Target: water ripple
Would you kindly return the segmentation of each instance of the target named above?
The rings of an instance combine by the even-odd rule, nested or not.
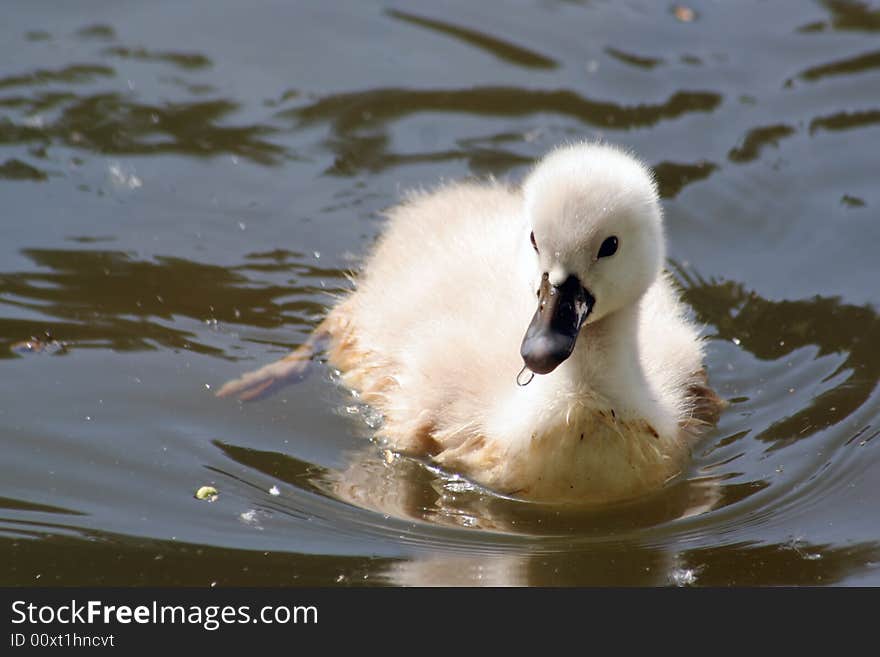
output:
[[[550,58],[523,47],[479,31],[437,20],[430,19],[399,10],[386,10],[386,15],[398,20],[449,36],[462,42],[485,51],[504,61],[528,68],[549,69],[558,67],[558,63]]]

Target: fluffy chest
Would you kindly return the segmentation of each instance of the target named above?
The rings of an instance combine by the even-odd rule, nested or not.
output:
[[[639,419],[624,419],[607,410],[586,407],[572,410],[557,421],[527,435],[512,439],[507,437],[476,436],[460,445],[458,449],[439,454],[436,459],[445,465],[463,472],[481,484],[509,495],[539,501],[597,504],[632,498],[660,488],[683,471],[689,459],[688,445],[678,434],[671,436],[661,435],[649,422]]]

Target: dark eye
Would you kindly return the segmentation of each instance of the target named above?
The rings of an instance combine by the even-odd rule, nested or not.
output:
[[[530,240],[533,247],[536,253],[538,253],[538,249],[535,238],[534,233],[535,232],[531,232],[530,236]]]
[[[618,248],[618,238],[615,236],[611,236],[604,240],[598,252],[598,258],[609,257],[615,254]]]

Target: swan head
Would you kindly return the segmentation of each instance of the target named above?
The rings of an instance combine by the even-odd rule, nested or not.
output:
[[[534,262],[533,293],[537,296],[538,307],[522,341],[521,354],[527,367],[537,374],[548,374],[570,356],[580,335],[596,322],[638,302],[660,273],[665,256],[662,216],[655,182],[649,169],[629,154],[607,145],[582,143],[562,147],[550,153],[537,164],[524,183],[524,204],[529,233],[522,236]]]

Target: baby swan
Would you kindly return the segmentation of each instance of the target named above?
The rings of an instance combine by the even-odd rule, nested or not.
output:
[[[307,344],[283,360],[226,384],[218,394],[252,398],[285,378],[301,373],[320,341],[327,343],[329,362],[342,371],[343,381],[385,417],[379,434],[396,450],[430,456],[435,462],[500,493],[541,502],[598,504],[627,499],[655,491],[685,470],[694,438],[716,421],[723,404],[707,386],[700,339],[668,277],[662,272],[665,250],[661,212],[655,183],[649,170],[630,155],[608,145],[581,143],[557,148],[536,165],[519,190],[496,184],[459,183],[414,196],[388,213],[388,228],[367,260],[355,290],[332,309]]]

